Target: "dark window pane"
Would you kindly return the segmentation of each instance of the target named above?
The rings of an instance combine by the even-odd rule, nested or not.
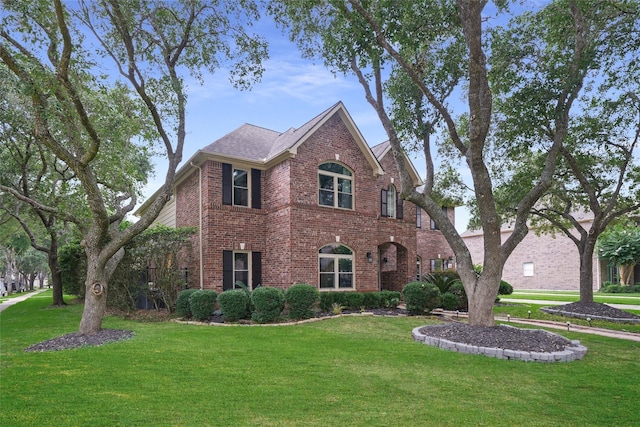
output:
[[[334,245],[329,245],[325,246],[319,250],[319,253],[326,254],[335,254],[350,255],[353,253],[350,249],[345,246],[336,244],[332,244]]]
[[[248,258],[249,254],[247,253],[235,253],[234,256],[234,269],[237,270],[248,270]]]
[[[342,273],[349,272],[349,273],[353,271],[352,266],[352,259],[351,259],[341,258],[343,259],[339,259],[339,272]]]
[[[331,272],[332,273],[335,271],[334,262],[335,261],[331,258],[320,258],[320,272],[325,273]]]
[[[320,189],[319,192],[319,204],[325,206],[334,206],[334,195],[333,191]]]
[[[236,288],[236,282],[241,282],[245,285],[248,285],[249,281],[249,275],[248,271],[236,271],[234,275],[234,288]]]
[[[343,273],[339,274],[339,288],[353,288],[353,275],[350,273]]]
[[[334,279],[335,277],[334,273],[329,274],[327,273],[321,273],[320,276],[320,288],[334,288]]]
[[[234,205],[243,206],[248,206],[248,189],[244,188],[240,188],[236,187],[235,189],[234,187]]]
[[[320,174],[319,177],[319,186],[321,189],[332,190],[334,189],[334,181],[333,177],[325,175]]]
[[[350,179],[338,178],[338,191],[343,193],[352,194],[351,184],[351,180]]]
[[[338,207],[339,207],[347,209],[352,209],[352,196],[349,194],[338,193]]]
[[[247,171],[236,169],[234,169],[233,179],[234,181],[234,186],[239,187],[248,188],[248,178]]]
[[[347,175],[348,176],[352,176],[352,174],[348,169],[341,165],[336,163],[330,163],[332,162],[328,163],[320,164],[319,169],[322,170],[339,174]]]

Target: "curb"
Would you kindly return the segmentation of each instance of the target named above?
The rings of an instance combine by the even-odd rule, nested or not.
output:
[[[478,354],[499,359],[516,360],[551,363],[556,362],[570,362],[576,360],[580,360],[587,352],[587,348],[581,345],[579,340],[571,340],[563,351],[553,352],[533,352],[513,350],[491,347],[484,347],[455,342],[439,338],[430,337],[422,333],[421,330],[424,326],[413,328],[412,335],[414,340],[432,346],[446,350],[468,354]],[[540,330],[546,333],[561,337],[560,335],[544,330]]]

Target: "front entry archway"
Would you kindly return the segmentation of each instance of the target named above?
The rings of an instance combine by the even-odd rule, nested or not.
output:
[[[408,283],[410,275],[410,266],[407,248],[395,242],[387,242],[378,246],[379,258],[379,286],[380,290],[401,291],[405,284]]]

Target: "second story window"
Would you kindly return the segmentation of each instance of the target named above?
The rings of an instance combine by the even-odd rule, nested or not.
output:
[[[319,189],[318,198],[319,205],[348,209],[353,209],[353,199],[352,176],[352,172],[345,167],[337,163],[330,162],[321,164],[318,169],[318,185]]]
[[[256,209],[261,209],[261,170],[250,168],[246,169],[222,162],[222,199],[223,205],[227,205],[249,207]]]
[[[401,219],[403,218],[403,201],[398,194],[394,185],[390,184],[387,189],[381,189],[381,216],[385,217]]]
[[[433,230],[438,230],[440,229],[438,225],[435,220],[431,218],[430,221],[430,229]],[[442,210],[446,217],[448,214],[447,207],[443,205]]]
[[[238,169],[233,169],[233,205],[240,206],[248,206],[249,198],[249,187],[248,174],[246,170]]]

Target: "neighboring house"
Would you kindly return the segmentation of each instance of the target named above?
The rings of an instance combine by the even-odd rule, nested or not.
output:
[[[516,289],[571,290],[576,291],[580,290],[580,266],[579,253],[576,244],[562,233],[558,231],[555,236],[548,234],[536,235],[535,230],[531,228],[523,241],[517,246],[506,262],[503,271],[503,279],[508,282]],[[462,236],[470,252],[475,263],[481,263],[484,255],[483,244],[483,234],[481,230],[467,230]],[[593,289],[599,289],[603,282],[611,279],[612,269],[608,267],[606,260],[598,260],[597,249],[593,256]],[[577,217],[583,228],[590,229],[592,214],[586,213]],[[509,237],[513,230],[507,226],[501,230],[503,242]]]
[[[425,270],[425,261],[437,267],[452,262],[452,252],[428,216],[413,204],[400,199],[400,182],[388,141],[370,149],[343,105],[339,102],[302,126],[282,133],[246,124],[200,150],[177,172],[174,196],[163,209],[156,222],[175,227],[196,226],[198,230],[193,246],[195,257],[189,264],[189,286],[221,291],[233,288],[237,280],[252,287],[259,285],[286,288],[296,283],[307,283],[318,287],[320,291],[340,290],[375,291],[384,289],[398,290]],[[407,163],[414,186],[419,186],[422,182],[408,158]],[[136,213],[142,213],[152,201],[152,197]],[[453,208],[448,212],[453,219]]]

